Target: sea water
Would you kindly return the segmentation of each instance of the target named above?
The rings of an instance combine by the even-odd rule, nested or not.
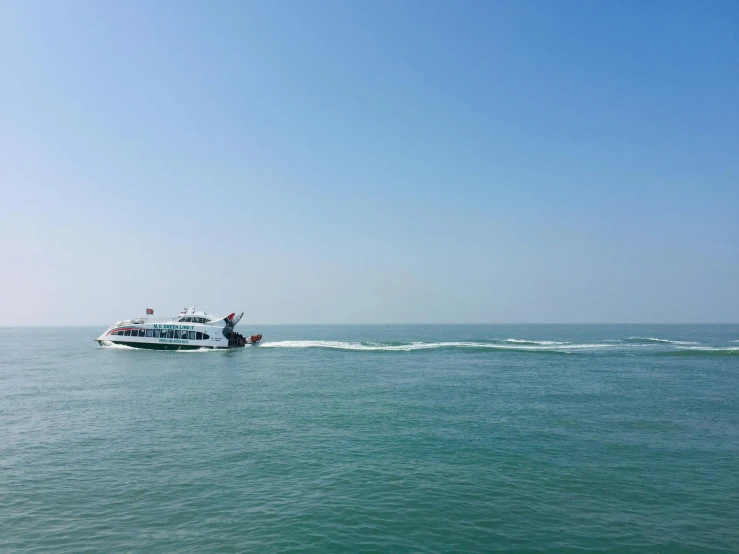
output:
[[[503,326],[261,326],[241,322],[242,334],[264,333],[262,346],[226,351],[169,352],[99,347],[93,340],[103,328],[0,328],[0,552],[433,552],[548,551],[651,552],[739,552],[739,326]]]

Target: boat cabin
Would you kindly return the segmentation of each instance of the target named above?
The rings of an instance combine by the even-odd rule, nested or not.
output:
[[[182,316],[176,321],[181,322],[185,322],[198,323],[202,324],[211,322],[213,320],[209,317],[195,316]]]

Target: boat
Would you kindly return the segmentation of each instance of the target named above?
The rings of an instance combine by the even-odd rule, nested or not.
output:
[[[233,330],[243,316],[243,311],[238,315],[234,312],[227,316],[218,316],[195,310],[194,306],[182,311],[179,316],[172,318],[156,318],[148,316],[153,314],[153,310],[147,309],[147,316],[117,322],[111,326],[95,340],[102,346],[113,345],[122,345],[135,348],[162,350],[182,350],[238,348],[257,344],[262,338],[261,333],[245,337]]]

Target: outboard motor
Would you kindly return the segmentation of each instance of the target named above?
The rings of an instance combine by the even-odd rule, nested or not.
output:
[[[228,347],[242,347],[247,344],[247,340],[241,335],[234,331],[234,327],[240,320],[244,314],[244,311],[239,314],[233,313],[222,319],[224,326],[222,331],[225,338],[228,339]]]

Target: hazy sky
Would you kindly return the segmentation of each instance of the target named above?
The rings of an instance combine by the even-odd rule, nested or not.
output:
[[[0,19],[0,324],[106,324],[153,309],[166,316],[192,304],[212,312],[246,311],[245,322],[277,323],[376,322],[739,322],[739,2],[343,1],[187,2],[1,1]]]

